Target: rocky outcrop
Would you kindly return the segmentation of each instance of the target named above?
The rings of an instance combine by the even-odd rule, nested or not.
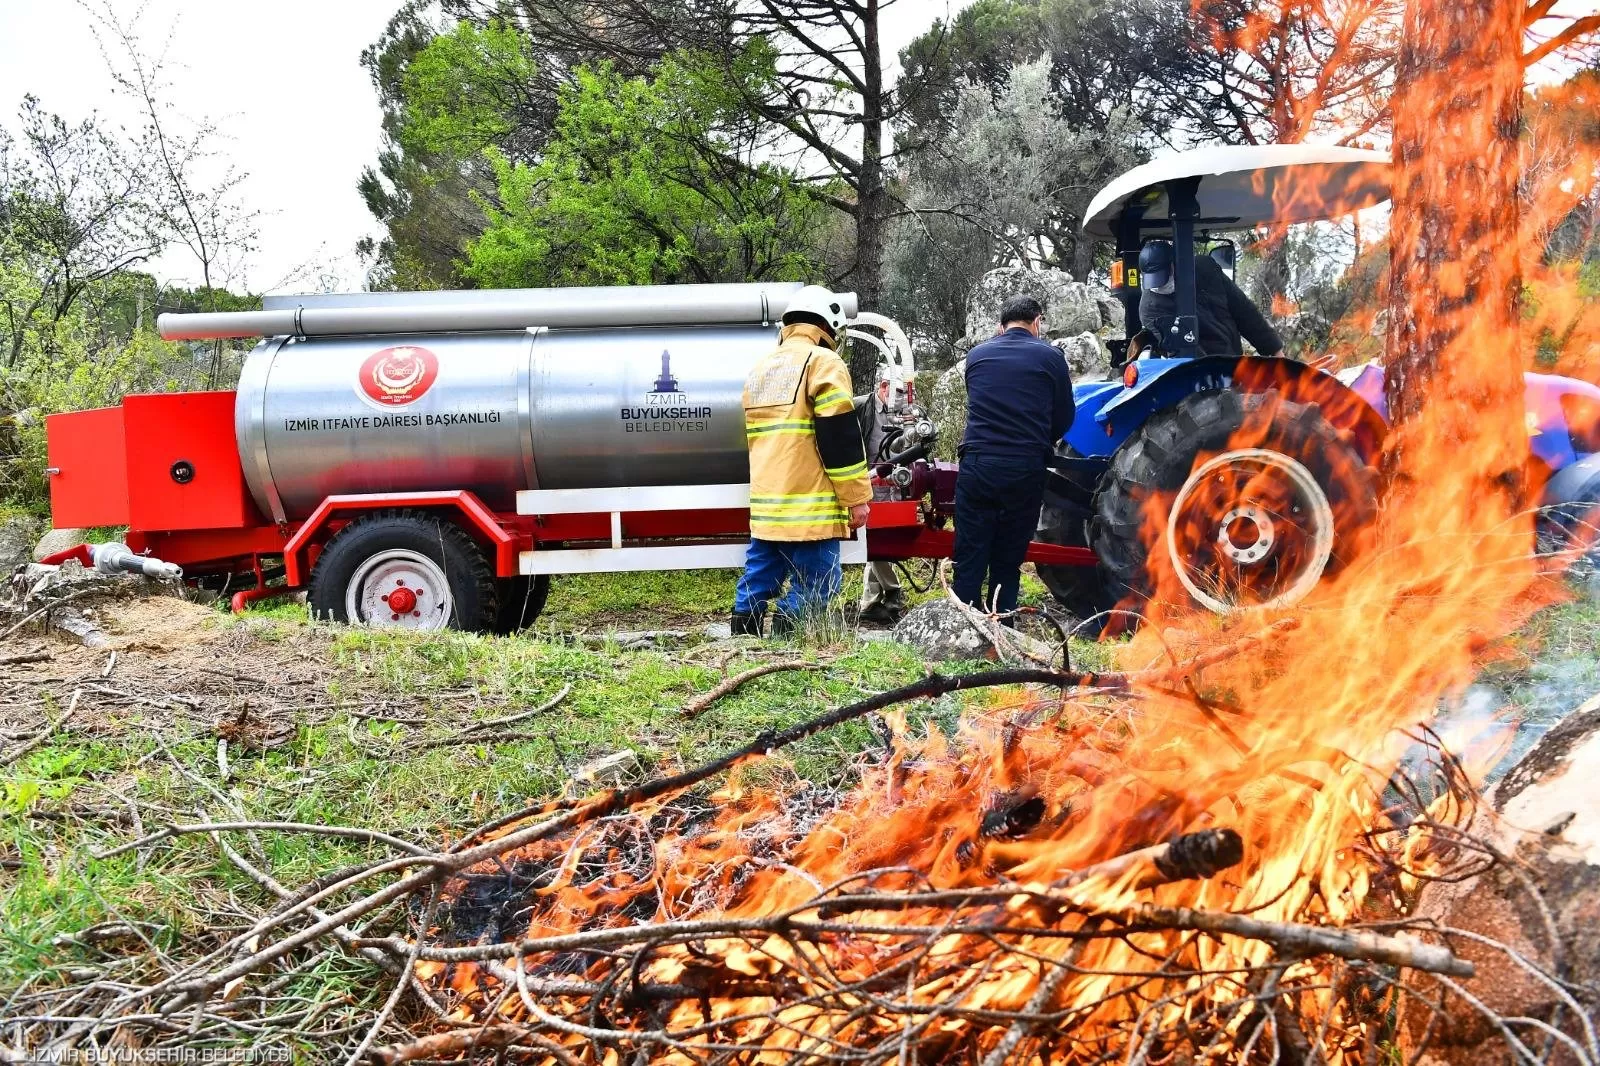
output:
[[[85,542],[88,530],[80,528],[52,529],[45,533],[33,548],[32,559],[38,561],[58,552],[67,550]]]
[[[916,649],[926,662],[990,660],[999,658],[992,638],[971,614],[946,599],[928,601],[911,609],[893,628],[893,641]],[[1023,634],[1008,630],[1002,636],[1014,655],[1020,651],[1047,663],[1055,649]]]
[[[1600,1010],[1600,788],[1600,700],[1597,696],[1552,730],[1494,787],[1468,833],[1509,858],[1476,877],[1460,882],[1433,882],[1423,891],[1415,914],[1421,920],[1474,935],[1444,935],[1454,952],[1474,964],[1478,975],[1461,986],[1487,1010],[1503,1018],[1535,1018],[1559,1029],[1583,1047],[1587,1036],[1573,1006],[1593,1018]],[[1410,997],[1400,1022],[1406,1061],[1421,1066],[1493,1066],[1518,1061],[1498,1025],[1473,1003],[1425,978],[1407,979],[1418,996]],[[1541,1060],[1557,1065],[1579,1061],[1567,1047],[1523,1022],[1511,1027]],[[1423,998],[1444,1001],[1438,1013],[1424,1005]]]
[[[954,366],[934,376],[930,387],[919,386],[919,395],[925,397],[925,405],[930,419],[939,432],[933,451],[934,458],[955,462],[958,448],[964,434],[967,410],[967,395],[964,376],[966,363],[962,358]]]
[[[1085,332],[1075,337],[1057,340],[1053,342],[1066,359],[1074,381],[1101,380],[1109,376],[1111,370],[1110,351],[1094,332]]]
[[[1122,339],[1127,338],[1125,313],[1122,303],[1110,290],[1096,286],[1091,286],[1101,317],[1101,325],[1100,336],[1107,340]]]
[[[1058,340],[1109,329],[1120,331],[1123,323],[1121,304],[1105,288],[1076,281],[1068,273],[1051,269],[1036,270],[1024,267],[1003,267],[985,273],[969,297],[965,336],[961,345],[965,350],[994,335],[998,327],[1001,307],[1010,298],[1020,295],[1034,296],[1044,307],[1048,339]]]
[[[0,521],[0,577],[10,575],[17,567],[31,561],[34,545],[44,530],[45,523],[40,519],[29,516],[20,516]]]

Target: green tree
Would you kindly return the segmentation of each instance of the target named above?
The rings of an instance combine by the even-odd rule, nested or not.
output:
[[[470,245],[464,274],[484,286],[698,282],[804,278],[817,268],[806,238],[822,207],[791,173],[761,159],[762,133],[740,108],[738,92],[727,85],[725,65],[692,55],[664,59],[651,77],[625,77],[609,65],[577,72],[575,83],[561,92],[553,135],[538,162],[524,165],[490,149],[497,180],[496,203],[486,205],[488,225]],[[742,77],[761,78],[769,58],[755,53],[736,69]]]

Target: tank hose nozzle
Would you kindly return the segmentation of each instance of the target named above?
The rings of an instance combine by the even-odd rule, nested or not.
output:
[[[182,581],[183,573],[181,566],[155,558],[134,553],[127,545],[117,542],[89,546],[95,568],[104,573],[130,572],[160,581]]]

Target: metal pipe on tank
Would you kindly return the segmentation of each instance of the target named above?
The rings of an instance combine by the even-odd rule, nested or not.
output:
[[[760,325],[778,320],[799,283],[764,285],[696,285],[507,290],[490,304],[477,297],[448,301],[432,293],[426,302],[403,303],[403,294],[364,306],[328,306],[329,302],[308,300],[306,305],[251,312],[164,314],[158,317],[159,335],[170,341],[262,336],[332,336],[458,333],[519,330],[537,326],[549,329],[694,325]],[[840,293],[847,318],[859,313],[855,293]]]

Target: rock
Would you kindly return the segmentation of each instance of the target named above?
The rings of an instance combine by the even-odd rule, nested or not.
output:
[[[1600,790],[1592,786],[1600,774],[1600,697],[1596,697],[1547,733],[1492,791],[1468,831],[1510,858],[1477,877],[1457,882],[1434,881],[1422,892],[1415,914],[1417,919],[1491,938],[1564,983],[1587,1014],[1600,1010]],[[1498,1029],[1473,1006],[1425,977],[1410,975],[1406,983],[1419,995],[1406,999],[1399,1034],[1407,1062],[1420,1066],[1493,1066],[1517,1060]],[[1478,975],[1462,986],[1501,1017],[1538,1018],[1561,1029],[1582,1045],[1585,1037],[1580,1023],[1549,982],[1529,972],[1505,951],[1465,937],[1444,935],[1454,952],[1476,965]],[[1566,1047],[1551,1041],[1548,1063],[1566,1064],[1578,1061]],[[1546,1039],[1525,1023],[1514,1028],[1525,1041],[1543,1049]],[[1422,1000],[1444,995],[1443,1010],[1436,1017]]]
[[[637,754],[633,749],[622,749],[616,752],[587,762],[574,771],[564,790],[568,798],[577,798],[594,790],[621,787],[641,777],[644,768]]]
[[[731,624],[725,621],[708,623],[702,629],[702,634],[710,640],[724,640],[731,639]]]
[[[688,641],[691,636],[689,630],[622,631],[588,635],[583,638],[586,643],[596,646],[615,644],[620,650],[646,650],[680,646]]]
[[[1583,588],[1584,594],[1589,601],[1600,604],[1600,570],[1595,570],[1587,575],[1584,581]]]
[[[1125,339],[1127,335],[1125,312],[1122,302],[1110,290],[1095,286],[1090,286],[1092,295],[1100,312],[1101,323],[1100,330],[1102,336],[1107,339]]]
[[[61,529],[52,529],[45,533],[33,548],[32,557],[33,561],[39,561],[50,555],[67,550],[85,542],[88,530],[80,528],[65,528]]]
[[[51,625],[54,630],[67,633],[86,648],[95,649],[107,647],[110,642],[109,636],[92,620],[83,613],[70,606],[66,606],[51,614]]]
[[[894,641],[917,649],[926,661],[935,662],[963,660],[996,659],[997,655],[992,640],[968,614],[946,599],[928,601],[913,608],[895,625],[892,635]],[[1004,637],[1012,649],[1022,649],[1046,662],[1056,649],[1023,634],[1007,630]]]
[[[1055,345],[1065,357],[1074,382],[1100,380],[1108,378],[1111,372],[1110,352],[1095,333],[1085,332],[1075,337],[1054,341]]]
[[[30,516],[17,516],[0,522],[0,577],[7,576],[19,566],[28,563],[32,557],[33,546],[44,531],[44,521]]]
[[[930,419],[939,432],[933,453],[936,458],[953,462],[965,430],[967,407],[967,396],[964,376],[966,364],[964,359],[939,374],[927,396],[925,405]]]
[[[1032,295],[1044,305],[1047,331],[1051,339],[1073,336],[1102,329],[1102,314],[1092,286],[1074,281],[1068,273],[1057,270],[1035,270],[1024,267],[1002,267],[984,274],[969,297],[964,347],[968,348],[994,335],[999,325],[999,310],[1008,299],[1020,295]]]

